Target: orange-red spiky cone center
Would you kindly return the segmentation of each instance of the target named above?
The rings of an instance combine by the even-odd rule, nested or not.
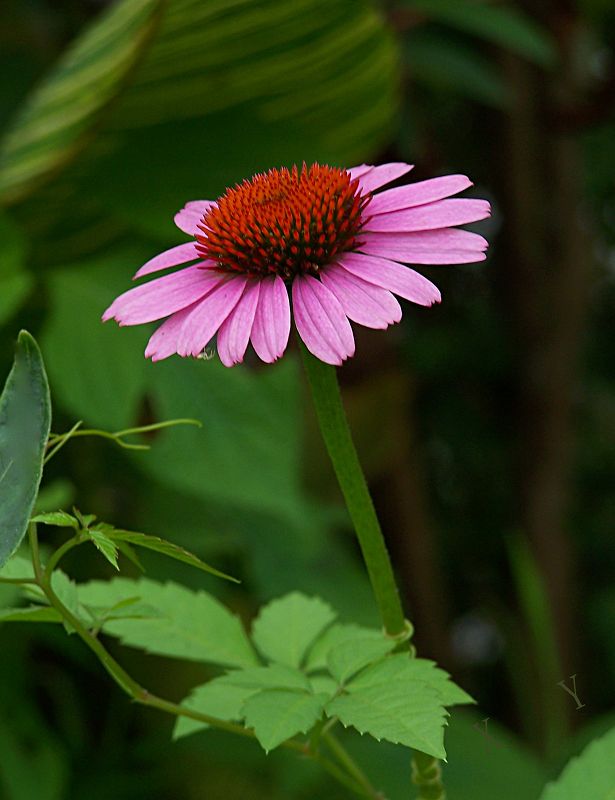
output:
[[[362,213],[370,199],[370,195],[361,195],[358,184],[345,170],[316,164],[308,168],[304,163],[302,169],[273,169],[265,174],[259,174],[228,190],[204,216],[200,226],[202,233],[197,233],[197,248],[203,258],[214,259],[221,270],[258,277],[278,275],[288,280],[299,274],[316,274],[340,253],[351,250],[358,245],[357,236],[363,223]]]

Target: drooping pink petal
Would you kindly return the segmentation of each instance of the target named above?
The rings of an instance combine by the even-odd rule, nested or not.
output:
[[[484,200],[464,199],[455,198],[440,200],[432,203],[376,215],[367,221],[364,227],[365,231],[382,232],[411,232],[432,230],[479,221],[489,216],[490,212],[490,203]]]
[[[413,169],[413,165],[408,164],[401,162],[394,162],[376,166],[359,176],[359,187],[363,193],[372,191],[397,179]]]
[[[389,291],[366,281],[340,266],[334,264],[321,271],[320,275],[322,282],[337,298],[345,314],[352,320],[369,328],[384,329],[394,323],[399,322],[402,316],[402,310],[397,300]]]
[[[487,241],[478,234],[460,229],[448,228],[429,231],[394,233],[366,232],[361,234],[360,245],[361,252],[408,263],[421,264],[447,264],[472,263],[485,260],[486,256],[484,252],[488,245]]]
[[[235,276],[229,279],[223,279],[186,317],[179,333],[177,353],[182,356],[197,356],[202,352],[239,301],[248,279],[244,276]]]
[[[208,200],[193,200],[195,201],[190,201],[185,204],[184,208],[189,211],[195,212],[199,212],[204,215],[212,206],[216,204],[216,201]]]
[[[374,195],[369,205],[369,214],[374,215],[403,209],[437,201],[454,195],[472,186],[472,181],[465,175],[448,175],[393,188]]]
[[[264,279],[260,282],[260,290],[258,303],[251,333],[251,341],[255,351],[261,360],[267,363],[272,363],[282,356],[287,346],[290,332],[291,315],[288,292],[281,276],[272,276]]]
[[[348,357],[353,355],[355,350],[354,338],[351,327],[341,305],[333,293],[318,280],[309,275],[295,277],[292,286],[293,308],[295,323],[300,336],[310,352],[326,363],[338,366]]]
[[[182,309],[200,299],[210,292],[223,278],[222,274],[210,269],[204,269],[196,265],[178,271],[133,288],[119,296],[103,314],[103,321],[114,318],[122,325],[135,325],[162,319]]]
[[[427,306],[440,302],[441,296],[437,287],[421,274],[407,267],[383,258],[365,255],[358,253],[346,253],[338,259],[338,264],[350,273],[359,277],[365,281],[386,289],[416,304]]]
[[[217,337],[217,350],[221,361],[225,366],[230,367],[238,363],[242,362],[249,342],[259,298],[260,286],[258,281],[250,281],[246,286],[243,294],[235,307],[221,325]]]
[[[204,214],[216,203],[213,201],[205,200],[189,201],[174,217],[175,223],[180,230],[190,235],[195,235],[200,231],[200,227]]]
[[[194,303],[186,308],[172,315],[159,326],[149,340],[144,354],[146,358],[151,358],[154,362],[165,359],[177,352],[179,332],[184,321],[198,303]]]
[[[135,274],[133,280],[143,276],[166,268],[193,261],[201,257],[196,250],[194,242],[189,242],[174,247],[159,254],[145,263]]]

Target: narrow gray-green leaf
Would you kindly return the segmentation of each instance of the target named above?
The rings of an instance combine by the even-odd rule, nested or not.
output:
[[[0,568],[15,551],[25,535],[40,484],[44,452],[50,429],[51,417],[51,407],[48,384],[41,353],[33,337],[24,330],[19,335],[14,364],[0,398]]]
[[[158,537],[136,532],[112,528],[109,526],[104,529],[105,534],[113,541],[125,543],[153,551],[224,579],[239,583],[237,579],[222,572],[211,566],[192,553],[179,546]]]
[[[322,715],[323,707],[327,699],[326,695],[315,695],[283,689],[272,689],[262,691],[248,698],[243,707],[246,725],[253,729],[258,740],[266,752],[268,752],[299,733],[306,733],[311,729]]]
[[[300,666],[307,649],[325,628],[334,620],[336,615],[329,605],[318,598],[311,598],[297,592],[294,592],[275,600],[263,607],[253,625],[252,638],[262,654],[272,661],[294,667]]]
[[[615,800],[615,727],[601,738],[594,741],[577,757],[572,759],[564,769],[557,781],[548,784],[541,796],[540,800],[593,800]]]
[[[121,0],[106,11],[71,45],[49,76],[32,95],[15,120],[0,148],[0,196],[6,203],[18,200],[34,185],[54,172],[72,158],[87,141],[87,136],[99,119],[101,113],[123,88],[127,78],[147,44],[154,28],[164,0]]]

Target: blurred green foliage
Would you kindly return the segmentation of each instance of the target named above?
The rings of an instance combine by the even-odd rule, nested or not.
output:
[[[395,331],[362,334],[357,358],[343,372],[351,414],[425,655],[440,655],[427,634],[440,631],[450,672],[479,700],[480,714],[454,711],[447,737],[446,781],[452,800],[538,800],[546,780],[594,734],[607,729],[615,696],[613,498],[615,387],[613,382],[615,197],[614,12],[608,1],[520,3],[465,0],[266,0],[119,0],[115,3],[74,0],[3,0],[0,19],[0,362],[7,375],[17,331],[25,326],[38,336],[48,367],[59,433],[79,420],[113,430],[173,417],[197,417],[204,428],[171,429],[150,435],[151,452],[130,454],[99,440],[74,441],[51,463],[37,512],[75,503],[116,524],[170,539],[244,581],[239,588],[144,553],[148,576],[209,590],[248,619],[262,602],[293,590],[324,597],[347,622],[374,624],[375,611],[313,420],[304,405],[300,372],[291,354],[275,367],[225,370],[216,362],[146,364],[141,355],[148,332],[100,325],[101,312],[148,257],[183,240],[171,220],[186,200],[214,196],[252,172],[301,160],[343,164],[405,157],[417,162],[417,177],[463,170],[496,199],[488,265],[430,270],[446,301],[428,313],[406,308],[404,323]],[[565,528],[574,552],[579,619],[571,638],[587,709],[574,720],[580,729],[545,760],[542,720],[550,705],[540,649],[529,638],[546,620],[539,570],[525,560],[513,579],[503,534],[524,534],[515,458],[523,383],[518,361],[529,291],[511,312],[511,296],[522,293],[523,278],[507,283],[506,229],[524,203],[508,199],[519,172],[510,144],[536,124],[524,116],[524,69],[532,74],[553,140],[563,128],[581,162],[575,207],[583,210],[591,267],[586,280],[588,298],[571,387],[574,420],[564,433],[574,441],[566,490]],[[279,751],[264,759],[256,746],[210,730],[169,745],[173,720],[129,705],[86,652],[58,626],[0,626],[0,798],[14,800],[202,798],[341,798],[343,793],[312,765]],[[209,676],[203,667],[117,648],[118,657],[150,687],[179,699]],[[409,796],[407,753],[349,734],[347,744],[391,798]],[[408,547],[424,527],[444,582],[427,599],[430,613],[422,617]],[[114,572],[92,548],[66,557],[67,572],[79,582]],[[557,199],[548,183],[541,195],[524,198],[550,210]],[[571,219],[556,211],[553,242],[563,239]],[[484,738],[480,721],[491,714],[490,731],[499,747]],[[0,586],[0,606],[12,605],[15,592]],[[542,171],[556,149],[548,147],[535,168]],[[548,90],[567,101],[555,112]],[[532,419],[537,427],[549,412],[538,407]],[[436,618],[435,601],[447,604],[443,618]]]

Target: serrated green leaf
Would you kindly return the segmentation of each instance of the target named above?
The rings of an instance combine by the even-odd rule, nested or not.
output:
[[[548,32],[527,15],[514,8],[482,2],[469,3],[456,0],[404,0],[406,5],[426,15],[428,19],[447,24],[458,29],[504,47],[540,65],[551,65],[555,62],[556,50],[553,41]]]
[[[263,655],[272,661],[294,667],[299,667],[308,648],[320,633],[334,620],[336,615],[329,605],[318,598],[310,598],[296,591],[271,602],[262,609],[253,624],[252,637],[254,642]]]
[[[192,710],[226,721],[238,721],[242,719],[242,708],[246,699],[259,690],[251,687],[243,687],[227,682],[225,676],[211,680],[205,684],[194,689],[181,704]],[[173,733],[173,738],[176,739],[210,727],[207,723],[187,717],[178,717]]]
[[[310,691],[310,684],[305,675],[299,670],[279,664],[272,664],[265,667],[255,667],[231,672],[223,677],[224,682],[235,685],[256,690],[270,688],[283,688]]]
[[[0,609],[0,623],[5,622],[51,622],[58,623],[62,622],[62,616],[54,609],[49,607],[34,606],[25,608]]]
[[[321,716],[327,695],[315,695],[283,689],[267,689],[248,698],[243,705],[243,711],[247,727],[253,728],[256,736],[264,750],[268,752],[299,733],[305,733],[311,729]]]
[[[358,672],[368,665],[380,660],[396,646],[396,642],[381,635],[380,639],[371,638],[355,639],[338,644],[329,651],[327,658],[327,665],[332,675],[337,679],[340,684],[344,684]]]
[[[327,628],[322,635],[318,637],[310,649],[306,661],[305,667],[307,672],[323,669],[327,666],[327,657],[332,648],[349,641],[356,640],[363,640],[369,638],[378,641],[382,640],[382,631],[353,624],[344,624],[336,623]]]
[[[441,704],[447,706],[474,703],[473,699],[459,687],[450,680],[450,676],[432,661],[426,659],[412,658],[408,654],[404,653],[390,656],[375,664],[366,668],[363,672],[347,684],[346,688],[349,693],[382,683],[393,682],[401,686],[405,686],[408,691],[412,691],[414,683],[425,684],[438,693]]]
[[[333,698],[339,689],[338,682],[328,675],[318,675],[309,679],[310,688],[313,694],[324,694],[329,699]]]
[[[18,547],[25,535],[36,497],[42,474],[44,452],[50,429],[51,417],[51,407],[47,377],[39,348],[32,336],[23,330],[19,335],[14,363],[0,398],[0,567],[5,564]]]
[[[244,667],[257,666],[258,662],[239,619],[210,595],[202,591],[195,592],[174,583],[161,584],[147,579],[135,580],[116,578],[108,582],[96,581],[78,586],[80,601],[84,606],[110,607],[128,598],[139,597],[140,602],[155,608],[159,615],[156,619],[116,620],[105,622],[103,629],[104,633],[120,638],[123,644],[155,654],[228,666]]]
[[[547,785],[541,796],[540,800],[579,800],[583,798],[594,800],[615,800],[615,727],[605,735],[594,741],[577,757],[572,759],[564,769],[557,781]]]
[[[443,740],[443,731],[447,715],[438,693],[425,683],[417,681],[410,686],[405,683],[377,683],[337,697],[327,703],[326,712],[329,717],[337,716],[345,726],[352,726],[362,734],[367,733],[379,741],[383,739],[392,743],[416,749],[440,759],[446,758]]]
[[[112,541],[117,543],[121,542],[153,551],[182,562],[208,573],[239,584],[237,579],[218,570],[203,561],[195,555],[181,547],[158,537],[136,532],[113,528],[109,526],[105,528],[105,533]]]
[[[98,550],[115,569],[119,571],[118,558],[118,548],[110,537],[102,530],[89,528],[86,532],[87,536]]]
[[[32,518],[32,522],[61,527],[71,527],[77,529],[79,528],[79,522],[75,517],[59,509],[58,511],[46,512],[38,514]]]
[[[107,9],[68,49],[56,67],[32,95],[13,123],[0,149],[0,194],[5,202],[18,199],[40,180],[56,170],[73,156],[87,140],[87,136],[98,120],[102,111],[118,94],[148,41],[163,4],[161,0],[124,0]]]

